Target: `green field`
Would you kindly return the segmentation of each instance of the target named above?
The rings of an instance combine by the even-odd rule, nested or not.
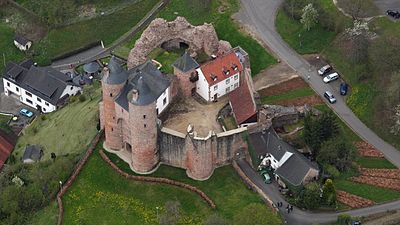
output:
[[[186,190],[171,186],[158,184],[149,184],[125,179],[112,170],[110,166],[102,160],[97,150],[90,159],[74,184],[64,197],[65,213],[64,224],[126,224],[128,220],[130,224],[158,224],[156,207],[160,207],[159,215],[163,213],[163,207],[166,201],[179,201],[181,205],[181,218],[178,224],[201,224],[204,219],[215,213],[229,221],[245,206],[251,203],[262,203],[258,195],[248,189],[237,176],[232,167],[228,166],[217,169],[209,180],[201,182],[192,180],[187,177],[184,170],[166,166],[161,166],[153,176],[173,178],[197,186],[216,202],[217,209],[213,210],[197,195]],[[127,164],[113,156],[114,161],[118,160],[117,164],[125,171],[132,173]]]
[[[276,59],[272,56],[255,40],[248,35],[241,32],[239,26],[230,17],[239,10],[239,2],[236,0],[212,1],[211,4],[210,9],[202,7],[200,1],[175,0],[170,2],[166,8],[160,12],[159,17],[164,18],[169,21],[173,20],[178,16],[184,16],[188,21],[194,25],[201,25],[204,23],[212,23],[220,39],[229,41],[233,47],[238,45],[248,52],[250,56],[252,75],[254,76],[267,67],[276,63]],[[130,41],[120,48],[116,49],[116,53],[125,57],[129,54],[129,49],[133,48],[135,41],[139,38],[139,34]],[[224,12],[220,12],[218,11],[220,7],[224,8]]]
[[[360,157],[355,161],[362,167],[366,168],[370,168],[389,169],[396,169],[396,166],[395,166],[387,160],[384,158],[366,157]]]
[[[83,153],[97,132],[96,125],[98,121],[98,112],[99,114],[98,103],[101,96],[99,84],[94,84],[97,85],[97,89],[93,96],[93,100],[90,101],[88,97],[83,103],[77,100],[75,102],[68,104],[63,108],[54,112],[37,117],[33,122],[26,130],[24,134],[19,138],[13,154],[18,158],[22,156],[24,148],[28,144],[38,144],[44,147],[44,160],[50,159],[50,153],[53,152],[57,155],[62,155],[74,153]]]
[[[328,46],[334,39],[336,35],[335,32],[327,31],[319,24],[315,27],[314,27],[308,32],[299,21],[294,20],[290,17],[281,9],[280,9],[277,16],[276,23],[276,27],[278,32],[282,37],[284,41],[288,43],[291,47],[301,54],[305,54],[318,53]]]
[[[280,102],[280,101],[296,99],[297,98],[305,97],[315,95],[315,92],[309,87],[304,87],[306,88],[302,88],[293,90],[283,93],[277,95],[267,96],[262,97],[261,101],[263,105],[264,104],[275,104]]]
[[[7,64],[7,62],[14,61],[20,61],[24,58],[24,54],[15,47],[13,42],[15,34],[13,29],[8,26],[1,21],[0,22],[0,53],[0,78],[3,74],[3,70],[5,69],[4,60]]]

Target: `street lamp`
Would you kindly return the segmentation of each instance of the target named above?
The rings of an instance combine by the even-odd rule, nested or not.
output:
[[[60,188],[60,192],[62,189],[62,181],[59,181]]]
[[[299,37],[300,47],[302,46],[301,35],[301,33],[298,34]]]
[[[157,219],[158,221],[158,212],[159,208],[160,207],[156,206],[156,211]]]

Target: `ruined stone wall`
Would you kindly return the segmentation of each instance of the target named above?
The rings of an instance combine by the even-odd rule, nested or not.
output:
[[[192,73],[196,72],[195,71],[195,69],[193,69],[185,73],[174,67],[174,73],[176,76],[177,77],[179,90],[178,91],[180,95],[181,93],[183,97],[190,97],[192,94],[192,89],[196,87],[196,83],[190,81],[191,72]]]
[[[164,19],[158,18],[152,21],[148,27],[143,33],[141,37],[136,41],[135,46],[131,51],[129,55],[127,64],[129,69],[141,64],[145,62],[148,54],[156,47],[161,47],[162,44],[171,40],[180,40],[189,45],[189,52],[193,55],[200,51],[204,51],[208,55],[217,54],[219,47],[219,41],[214,28],[211,24],[206,24],[199,26],[192,26],[184,17],[177,17],[174,21],[168,22]]]

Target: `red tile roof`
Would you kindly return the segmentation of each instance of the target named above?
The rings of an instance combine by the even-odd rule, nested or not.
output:
[[[9,135],[4,132],[0,130],[0,171],[1,169],[11,153],[15,145],[16,141],[16,137],[12,135]]]
[[[217,58],[208,62],[208,63],[202,65],[200,68],[204,75],[209,85],[210,86],[211,86],[219,82],[224,80],[229,77],[242,71],[244,69],[243,68],[235,52],[234,53],[233,51],[225,55],[221,56]],[[230,71],[229,72],[228,76],[224,73],[228,71]],[[235,72],[234,67],[238,67],[236,71]]]
[[[229,98],[231,105],[237,124],[239,125],[246,121],[248,119],[256,114],[256,105],[254,100],[250,91],[250,88],[246,81],[246,79],[243,79],[243,83],[238,88],[233,91],[229,93]]]

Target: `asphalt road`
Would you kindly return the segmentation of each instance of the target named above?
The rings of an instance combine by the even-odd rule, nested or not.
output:
[[[347,214],[355,217],[359,217],[377,213],[381,213],[390,210],[400,209],[400,200],[388,203],[365,208],[347,211],[340,212],[324,213],[319,213],[302,210],[294,206],[293,212],[287,213],[286,209],[287,203],[280,193],[276,182],[269,184],[265,184],[263,180],[259,174],[243,159],[239,159],[237,162],[239,166],[246,175],[248,177],[266,194],[275,205],[277,205],[277,202],[283,202],[283,207],[279,208],[278,209],[281,214],[286,221],[288,225],[300,225],[319,224],[323,224],[335,222],[339,214]]]
[[[275,29],[275,19],[277,11],[283,0],[241,0],[242,8],[238,16],[242,23],[252,26],[259,36],[278,57],[285,62],[307,81],[307,76],[310,75],[311,79],[308,81],[310,85],[316,92],[322,96],[325,91],[329,90],[337,96],[340,94],[330,85],[323,83],[321,78],[319,77],[315,68],[312,68],[310,64],[285,43]],[[333,110],[349,127],[363,139],[381,151],[389,161],[393,163],[396,167],[400,168],[400,152],[391,145],[387,143],[379,137],[358,119],[348,107],[342,98],[337,98],[337,103],[333,104],[329,104]]]

